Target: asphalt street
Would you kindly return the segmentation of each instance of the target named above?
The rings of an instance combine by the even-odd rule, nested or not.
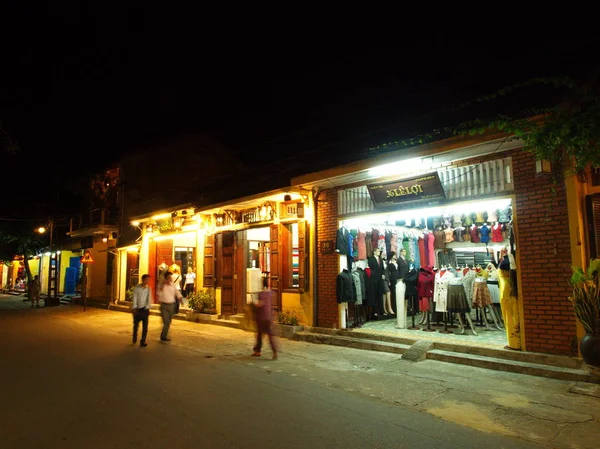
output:
[[[569,393],[573,383],[427,361],[418,363],[405,362],[395,355],[281,340],[281,359],[272,361],[267,347],[261,359],[250,358],[253,334],[235,329],[178,321],[173,324],[170,343],[159,343],[160,318],[151,316],[149,347],[144,348],[131,344],[131,316],[125,313],[73,306],[33,309],[13,297],[0,296],[0,380],[2,387],[0,434],[0,448],[123,448],[127,447],[294,448],[336,447],[353,448],[477,448],[596,447],[600,431],[600,406],[597,398]]]

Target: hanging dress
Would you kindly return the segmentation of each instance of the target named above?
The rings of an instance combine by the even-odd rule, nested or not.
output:
[[[365,241],[366,233],[365,231],[359,228],[358,230],[357,239],[357,245],[358,249],[357,252],[358,260],[366,260],[367,256],[366,245]]]

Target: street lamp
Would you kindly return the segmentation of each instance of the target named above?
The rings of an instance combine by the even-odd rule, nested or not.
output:
[[[45,255],[49,256],[48,277],[48,288],[47,293],[49,298],[55,298],[58,291],[58,253],[53,254],[53,242],[54,220],[50,218],[48,222],[49,236],[49,251]],[[40,226],[35,230],[40,234],[45,234],[47,230],[45,226]]]

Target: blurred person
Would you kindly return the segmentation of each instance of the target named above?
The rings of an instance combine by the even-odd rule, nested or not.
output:
[[[36,307],[39,308],[40,295],[41,289],[41,284],[38,275],[35,275],[29,287],[30,296],[31,300],[31,308],[34,308],[34,300],[36,303]]]
[[[169,269],[172,273],[172,281],[175,287],[178,291],[180,295],[182,294],[181,283],[182,279],[179,265],[173,264]],[[174,312],[175,314],[179,313],[179,306],[184,302],[175,301]]]
[[[137,341],[138,330],[140,321],[142,322],[142,334],[140,342],[140,347],[146,347],[147,336],[148,330],[149,314],[152,304],[151,288],[148,286],[150,278],[149,274],[144,274],[141,279],[142,283],[135,286],[133,292],[131,309],[133,316],[133,337],[132,341],[134,345]]]
[[[275,361],[278,357],[278,351],[274,335],[273,335],[271,327],[272,323],[272,308],[273,298],[276,293],[268,288],[268,278],[264,277],[263,280],[263,291],[259,293],[257,304],[253,304],[253,313],[257,331],[256,345],[254,346],[252,356],[257,357],[261,356],[263,334],[268,335],[271,348],[273,353],[272,358]]]
[[[163,327],[160,339],[162,341],[170,341],[168,334],[172,318],[175,312],[175,304],[181,304],[182,296],[180,291],[173,282],[173,272],[166,272],[164,276],[164,282],[160,285],[158,294],[159,298],[161,315],[163,322]]]

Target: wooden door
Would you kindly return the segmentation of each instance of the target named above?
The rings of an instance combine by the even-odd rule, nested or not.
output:
[[[234,299],[234,314],[242,313],[244,311],[244,307],[246,295],[246,268],[248,265],[248,256],[249,254],[248,243],[246,239],[246,230],[236,232],[235,252],[234,291],[233,289]]]
[[[153,295],[153,302],[157,304],[157,288],[158,284],[157,273],[158,273],[156,259],[156,242],[150,240],[149,244],[148,265],[148,274],[151,276],[149,285],[151,286]]]
[[[215,271],[214,262],[214,235],[205,235],[204,244],[204,251],[203,274],[203,288],[210,288],[214,287],[214,275]]]
[[[173,240],[169,239],[161,240],[156,243],[155,270],[153,274],[156,278],[156,282],[155,286],[157,287],[161,277],[168,269],[173,263]],[[163,270],[160,268],[165,266],[166,264],[167,270]],[[155,287],[155,297],[156,299],[156,288]]]
[[[220,274],[220,280],[219,284],[221,288],[221,313],[225,315],[231,315],[234,313],[233,308],[233,292],[234,270],[234,255],[235,235],[235,231],[226,231],[221,233],[221,254],[218,262]]]
[[[279,249],[279,225],[270,225],[270,270],[271,268],[270,277],[270,288],[276,292],[275,298],[276,298],[273,304],[273,309],[276,313],[280,311],[281,293],[281,263]]]
[[[127,289],[128,289],[136,285],[140,282],[139,275],[139,257],[137,252],[127,252],[127,264],[126,268],[127,278]]]

